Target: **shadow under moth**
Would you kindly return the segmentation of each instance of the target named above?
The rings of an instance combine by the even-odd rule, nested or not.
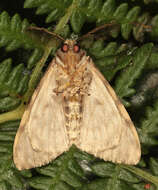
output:
[[[103,76],[95,67],[91,58],[87,56],[85,51],[79,48],[75,40],[66,40],[61,48],[57,50],[56,55],[50,64],[43,78],[35,91],[29,104],[23,115],[14,143],[13,157],[16,167],[20,170],[32,168],[44,165],[57,157],[64,152],[69,150],[70,146],[74,144],[80,149],[96,156],[106,161],[110,161],[118,163],[132,164],[136,164],[139,162],[141,153],[139,139],[135,128],[127,112],[112,88]]]

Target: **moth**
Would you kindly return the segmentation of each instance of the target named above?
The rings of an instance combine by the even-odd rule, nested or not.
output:
[[[86,52],[79,47],[75,40],[67,39],[64,43],[61,48],[57,50],[56,55],[50,64],[43,78],[35,91],[29,104],[23,116],[15,138],[13,154],[14,163],[19,170],[32,168],[44,165],[48,163],[70,148],[73,143],[80,149],[107,161],[111,161],[117,163],[122,163],[135,165],[139,162],[141,153],[140,144],[136,130],[127,112],[112,88],[107,81],[94,65],[92,59],[86,55]]]

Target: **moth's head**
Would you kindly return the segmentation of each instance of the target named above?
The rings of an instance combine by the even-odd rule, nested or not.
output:
[[[66,40],[65,41],[62,45],[61,47],[61,51],[64,53],[72,53],[70,54],[75,53],[79,53],[80,52],[80,48],[77,42],[75,41],[77,40],[68,39]]]
[[[60,49],[59,48],[56,54],[58,58],[59,61],[59,58],[61,62],[65,65],[72,65],[72,66],[79,63],[83,56],[87,54],[86,53],[84,50],[80,49],[80,47],[76,41],[77,40],[70,39],[66,39],[68,40],[65,40]]]

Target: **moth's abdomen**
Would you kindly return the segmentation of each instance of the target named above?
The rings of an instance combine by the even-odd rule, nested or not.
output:
[[[80,130],[82,118],[82,106],[80,101],[73,101],[69,100],[65,102],[65,114],[66,124],[67,134],[69,138],[69,142],[71,144],[69,145],[76,144],[80,135]]]

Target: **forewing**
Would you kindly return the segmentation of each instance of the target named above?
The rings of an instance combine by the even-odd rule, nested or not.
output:
[[[26,169],[35,167],[43,165],[49,162],[68,149],[68,138],[66,132],[65,123],[65,119],[63,111],[62,103],[62,99],[54,94],[53,90],[55,87],[55,74],[54,63],[52,63],[45,75],[41,81],[33,96],[29,105],[23,116],[15,139],[14,146],[14,161],[18,169]]]
[[[78,147],[85,151],[90,153],[105,160],[121,163],[131,164],[135,164],[139,161],[141,152],[140,147],[139,139],[135,128],[126,110],[117,97],[114,91],[98,70],[91,64],[89,65],[91,71],[93,76],[89,92],[90,95],[85,97],[83,107],[83,122],[81,127],[80,136],[80,141]]]

